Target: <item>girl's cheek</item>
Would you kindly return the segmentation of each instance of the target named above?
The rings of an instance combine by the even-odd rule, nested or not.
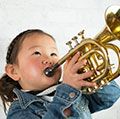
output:
[[[29,64],[28,67],[29,69],[32,68],[30,69],[36,72],[42,70],[44,68],[42,64],[39,62],[41,61],[33,60],[28,63]]]
[[[44,68],[42,64],[39,62],[35,62],[37,63],[31,64],[34,69],[38,70],[42,70]]]
[[[38,66],[41,66],[40,60],[36,59],[32,59],[29,63],[31,65],[36,66],[34,67]]]
[[[29,71],[27,71],[29,74],[30,78],[34,78],[37,79],[42,76],[43,71],[40,69],[43,69],[43,67],[36,64],[37,65],[32,65],[32,66],[27,68],[29,68]]]

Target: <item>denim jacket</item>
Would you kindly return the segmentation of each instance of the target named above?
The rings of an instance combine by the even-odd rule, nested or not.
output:
[[[97,92],[90,95],[86,95],[81,93],[81,92],[70,86],[65,84],[61,84],[56,88],[56,92],[53,98],[53,101],[51,102],[44,100],[41,96],[37,97],[38,96],[25,92],[24,92],[15,88],[14,91],[18,98],[12,103],[10,107],[8,112],[7,119],[92,119],[91,114],[92,113],[105,109],[106,109],[112,106],[120,96],[120,90],[119,86],[114,82],[116,81],[112,81],[110,84],[110,85],[105,86],[104,88],[97,91]],[[72,113],[69,117],[66,117],[63,111],[69,107],[71,109]]]

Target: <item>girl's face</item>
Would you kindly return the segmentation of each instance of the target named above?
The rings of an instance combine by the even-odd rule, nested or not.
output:
[[[57,62],[59,58],[58,53],[58,49],[57,49],[55,41],[50,37],[46,35],[42,35],[35,33],[37,34],[34,34],[25,38],[20,49],[17,59],[18,61],[18,65],[14,66],[16,67],[16,70],[19,76],[19,83],[23,89],[28,90],[43,90],[57,83],[61,76],[61,68],[58,68],[54,76],[53,77],[49,77],[45,76],[44,72],[42,71],[46,70],[44,69],[51,66]]]

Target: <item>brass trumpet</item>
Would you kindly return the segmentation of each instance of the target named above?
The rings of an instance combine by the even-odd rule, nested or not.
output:
[[[110,43],[110,41],[119,40],[120,38],[120,6],[111,6],[107,8],[105,14],[106,26],[104,30],[93,39],[89,38],[84,38],[84,31],[78,33],[78,36],[81,36],[82,41],[79,43],[78,44],[77,37],[76,35],[73,39],[72,37],[72,41],[68,41],[66,44],[71,48],[68,53],[59,60],[56,64],[51,67],[46,68],[44,72],[46,76],[50,77],[54,75],[55,70],[61,65],[70,57],[72,57],[75,53],[79,51],[82,53],[80,58],[78,60],[87,59],[87,65],[78,71],[78,73],[82,72],[86,72],[89,70],[93,70],[94,72],[94,73],[90,78],[84,79],[90,82],[96,82],[97,86],[93,87],[82,87],[81,90],[83,93],[88,94],[94,93],[97,90],[101,88],[108,83],[119,76],[120,72],[120,51],[119,47],[112,43]],[[111,64],[109,56],[109,49],[110,49],[115,52],[116,56],[117,54],[118,65],[116,71],[114,72],[111,66],[115,64]],[[76,44],[77,45],[73,48],[71,44],[72,42],[73,40]]]

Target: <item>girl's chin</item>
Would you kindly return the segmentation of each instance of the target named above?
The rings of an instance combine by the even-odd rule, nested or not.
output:
[[[50,82],[56,83],[60,80],[57,78],[49,78],[47,79],[51,81]]]

